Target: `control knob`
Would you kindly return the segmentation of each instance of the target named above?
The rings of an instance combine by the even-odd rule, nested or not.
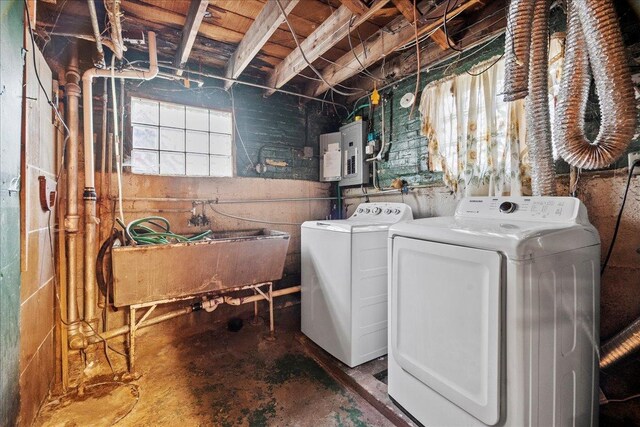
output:
[[[370,209],[368,208],[366,208],[365,211],[366,214],[369,214],[370,213]]]
[[[363,212],[363,208],[358,208],[357,211],[357,213],[362,213]]]
[[[401,210],[397,208],[395,209],[394,209],[393,213],[397,215],[401,213]]]
[[[517,208],[517,204],[513,202],[509,202],[508,201],[501,203],[499,207],[499,211],[502,213],[513,213]]]
[[[372,209],[372,214],[376,215],[380,214],[382,210],[380,209],[382,208],[376,207]]]
[[[388,209],[385,209],[384,213],[388,215],[392,213],[392,210],[390,208],[386,208]]]

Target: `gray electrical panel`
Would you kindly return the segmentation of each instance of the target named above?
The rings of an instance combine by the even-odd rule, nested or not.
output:
[[[342,170],[342,178],[339,184],[341,186],[368,184],[370,176],[368,163],[365,159],[365,150],[367,122],[360,120],[351,123],[340,128],[341,138]]]
[[[342,176],[341,145],[341,132],[334,132],[332,133],[323,134],[319,136],[320,166],[320,182],[340,181]]]

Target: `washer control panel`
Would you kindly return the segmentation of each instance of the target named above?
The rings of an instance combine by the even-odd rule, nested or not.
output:
[[[368,220],[376,222],[389,223],[393,223],[401,221],[413,219],[413,214],[410,206],[403,203],[361,203],[356,209],[349,219],[361,221]]]
[[[514,220],[571,223],[582,223],[589,220],[586,216],[586,209],[579,199],[570,197],[533,197],[471,197],[461,200],[457,207],[455,217],[462,217],[496,219],[504,219],[508,218]]]

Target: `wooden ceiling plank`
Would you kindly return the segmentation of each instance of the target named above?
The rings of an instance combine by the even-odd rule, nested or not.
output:
[[[298,47],[292,51],[270,74],[267,80],[267,85],[276,88],[280,88],[308,66],[303,56],[302,51],[309,62],[313,62],[343,39],[349,35],[349,23],[354,13],[344,5],[339,8],[313,33],[301,43],[302,53]],[[352,30],[368,20],[387,4],[389,0],[376,0],[364,14],[357,16],[351,26]],[[267,91],[265,95],[271,95],[275,91]]]
[[[412,23],[414,20],[414,11],[413,0],[392,0],[392,2],[398,10],[404,16],[407,21]],[[421,15],[419,11],[416,11],[416,17],[420,17]]]
[[[182,32],[182,38],[174,59],[174,67],[182,68],[186,63],[188,59],[203,19],[206,13],[209,0],[191,0],[191,2],[184,26]],[[180,76],[184,73],[180,70],[175,73]]]
[[[393,3],[405,18],[409,22],[413,23],[414,19],[414,8],[412,0],[392,0]],[[449,46],[456,44],[450,39],[447,42],[447,37],[444,31],[440,27],[429,37],[434,41],[443,49],[448,49]],[[416,17],[421,17],[421,13],[417,11]]]
[[[352,13],[360,15],[365,14],[369,8],[361,1],[363,0],[340,0],[343,6],[346,6]]]
[[[361,66],[355,58],[356,54],[365,67],[372,65],[383,57],[392,53],[398,48],[406,44],[416,37],[414,27],[403,18],[404,25],[392,32],[387,28],[381,29],[367,45],[367,57],[363,56],[364,46],[359,44],[354,50],[355,56],[351,51],[337,60],[335,64],[331,64],[321,71],[324,80],[332,85],[338,84],[358,73]],[[427,24],[420,24],[418,30],[418,37],[439,28],[443,22],[446,5],[441,3],[425,16]],[[330,88],[324,81],[313,82],[307,85],[304,93],[311,96],[318,96]],[[447,19],[453,18],[473,6],[482,2],[484,0],[468,0],[447,13]]]
[[[129,14],[126,19],[132,19],[131,15],[143,20],[172,27],[178,29],[182,29],[185,19],[184,15],[160,8],[146,5],[129,1],[122,1],[122,9]],[[238,44],[245,37],[243,33],[223,28],[217,25],[210,24],[206,22],[202,22],[199,31],[199,35],[212,40],[225,43]],[[291,48],[270,42],[264,45],[264,52],[269,55],[274,57],[284,59],[291,52]]]
[[[226,77],[235,79],[238,77],[286,18],[286,14],[289,14],[300,0],[276,0],[278,1],[267,2],[247,32],[230,59],[225,73]],[[232,82],[225,82],[225,89],[231,86]]]

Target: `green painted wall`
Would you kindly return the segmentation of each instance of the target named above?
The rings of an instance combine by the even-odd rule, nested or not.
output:
[[[20,292],[20,211],[19,194],[11,190],[13,181],[20,173],[21,125],[23,62],[21,54],[23,29],[23,2],[16,0],[1,0],[0,5],[0,245],[0,425],[14,425],[19,409],[19,330]]]
[[[415,75],[410,77],[381,92],[382,96],[388,96],[389,101],[385,107],[385,121],[387,140],[391,142],[387,161],[380,163],[380,184],[387,187],[394,178],[400,177],[412,184],[442,183],[441,174],[429,171],[427,165],[427,141],[420,133],[420,121],[417,106],[412,118],[409,117],[410,109],[401,108],[399,104],[400,98],[407,92],[414,92],[416,82]],[[504,49],[504,37],[500,37],[484,47],[478,48],[476,53],[468,56],[468,52],[464,52],[465,58],[462,62],[455,58],[447,63],[437,66],[431,71],[422,73],[418,101],[422,90],[428,84],[447,76],[461,74],[477,64],[502,53]],[[640,34],[637,30],[638,18],[626,3],[618,1],[616,5],[626,46],[636,46],[631,49],[637,52],[640,47]],[[600,116],[597,96],[593,87],[585,119],[585,128],[588,136],[593,139],[598,132]],[[564,31],[566,19],[560,8],[555,8],[551,15],[551,31]],[[381,132],[381,108],[377,107],[374,111],[373,132]],[[557,173],[568,173],[570,167],[560,159],[556,164]],[[627,156],[624,156],[607,169],[615,169],[627,166]],[[640,151],[640,140],[634,140],[628,151]],[[632,72],[639,73],[638,66],[631,62]],[[367,102],[364,98],[357,105]]]
[[[233,88],[237,125],[241,138],[235,135],[236,163],[236,172],[238,177],[252,177],[296,179],[317,181],[319,176],[318,136],[323,133],[337,131],[339,125],[332,109],[323,108],[316,102],[301,104],[298,97],[277,93],[267,98],[263,97],[263,90],[239,85]],[[136,82],[127,84],[128,94],[190,105],[231,110],[231,104],[229,95],[213,85],[218,85],[217,81],[208,81],[203,88],[194,88],[187,90],[179,83],[158,79],[142,84]],[[266,172],[258,174],[254,167],[257,163],[264,162],[264,158],[287,161],[288,167],[269,167]],[[304,159],[302,155],[305,146],[314,146],[314,157]],[[125,140],[125,154],[128,147]]]

